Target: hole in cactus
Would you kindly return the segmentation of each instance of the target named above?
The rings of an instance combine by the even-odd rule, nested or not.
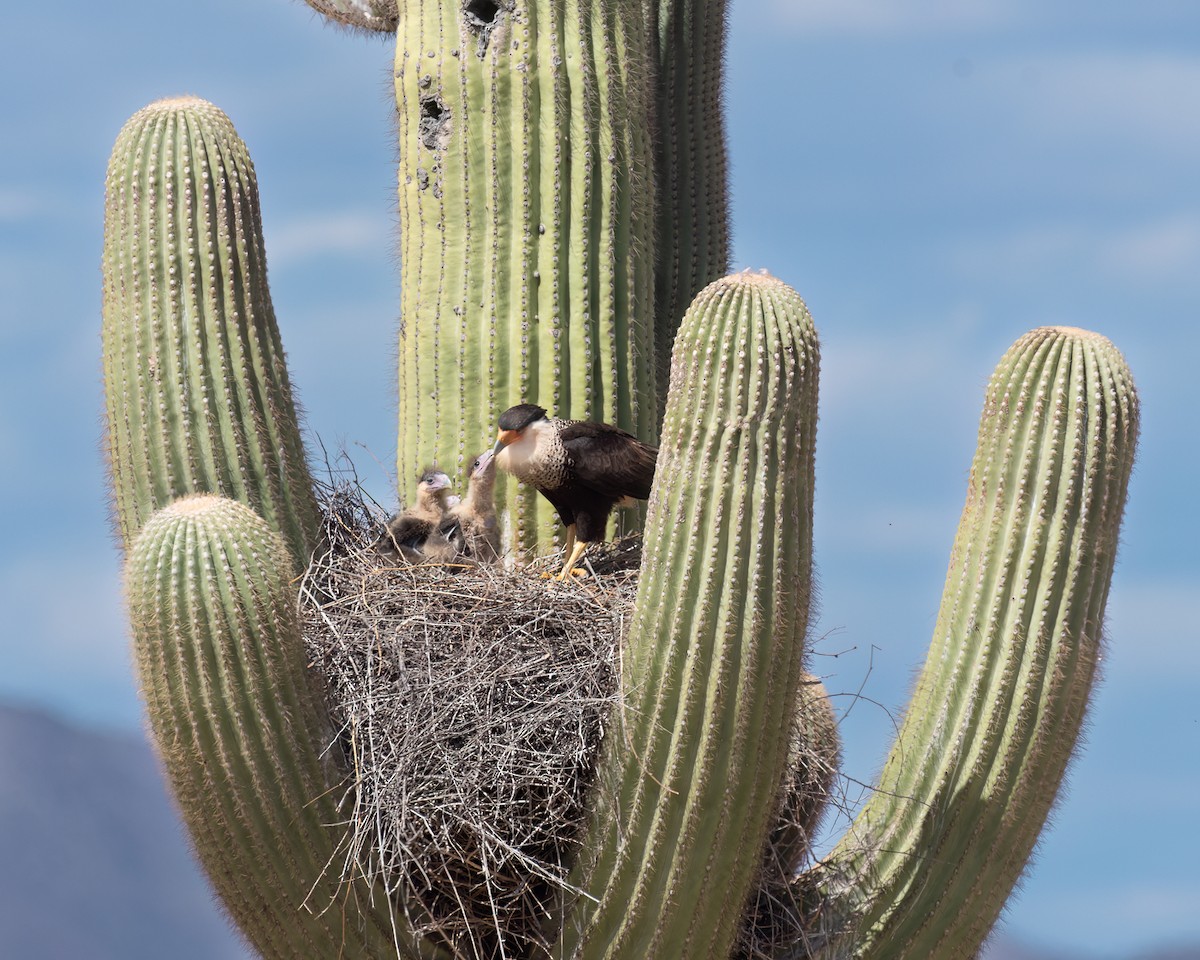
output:
[[[477,29],[490,27],[494,25],[502,9],[498,0],[468,0],[462,8],[468,24]]]
[[[418,125],[418,132],[421,143],[430,150],[439,151],[448,146],[451,130],[451,112],[441,99],[433,94],[420,99],[420,117]]]
[[[485,55],[492,32],[500,26],[503,20],[503,15],[512,11],[512,0],[464,0],[462,9],[465,25],[477,35],[477,55],[482,59]]]

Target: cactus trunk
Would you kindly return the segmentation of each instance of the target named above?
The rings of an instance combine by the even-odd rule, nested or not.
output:
[[[647,48],[636,0],[574,0],[554,2],[432,0],[403,9],[399,30],[395,74],[400,143],[399,204],[402,245],[402,296],[398,472],[402,490],[428,461],[456,474],[493,440],[497,413],[518,401],[537,402],[560,416],[604,420],[652,441],[657,423],[653,313],[653,181],[649,123],[652,111]],[[549,543],[558,526],[553,510],[539,496],[509,480],[497,487],[501,510],[507,513],[513,547]]]
[[[645,0],[647,25],[654,51],[655,87],[656,274],[655,279],[656,342],[661,410],[665,408],[672,345],[678,325],[698,291],[727,273],[730,253],[727,155],[722,104],[726,32],[726,0]]]
[[[786,773],[800,688],[811,588],[811,505],[818,363],[815,333],[803,302],[773,277],[744,273],[716,282],[700,294],[681,327],[673,358],[671,391],[647,525],[646,549],[622,672],[626,706],[614,724],[599,781],[598,813],[577,881],[589,897],[580,898],[565,927],[561,957],[726,957],[736,936]]]
[[[975,956],[1027,862],[1056,795],[1081,727],[1100,652],[1102,623],[1137,436],[1138,404],[1131,377],[1118,351],[1100,335],[1069,328],[1043,328],[1024,336],[1002,359],[988,387],[976,454],[930,653],[900,733],[873,796],[832,854],[802,880],[816,912],[806,946],[789,957],[961,960]]]

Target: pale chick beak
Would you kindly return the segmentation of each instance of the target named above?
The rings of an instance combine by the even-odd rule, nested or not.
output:
[[[428,486],[431,491],[438,491],[449,487],[451,483],[449,476],[441,471],[432,475],[430,482],[428,482]]]
[[[495,449],[481,454],[478,460],[478,464],[472,472],[470,477],[474,478],[482,476],[487,470],[495,455]]]

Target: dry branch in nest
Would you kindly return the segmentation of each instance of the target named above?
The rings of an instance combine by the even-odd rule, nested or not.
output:
[[[588,549],[593,576],[578,582],[547,582],[539,573],[560,569],[562,557],[547,557],[520,572],[466,564],[405,565],[376,551],[387,516],[367,501],[355,482],[323,489],[327,551],[313,560],[300,588],[309,657],[326,685],[335,730],[331,750],[344,775],[347,828],[341,859],[330,868],[378,881],[405,906],[413,929],[471,960],[538,957],[548,946],[544,924],[563,897],[585,813],[584,806],[608,713],[619,696],[619,645],[636,591],[640,538]],[[793,881],[833,780],[837,757],[836,733],[825,750],[805,747],[804,734],[834,719],[824,700],[819,714],[797,716],[791,782],[782,785],[778,824],[764,851],[760,877],[733,954],[740,960],[760,960],[804,934]]]
[[[348,830],[342,870],[377,879],[406,902],[416,931],[448,945],[465,958],[529,957],[542,945],[541,925],[562,895],[605,718],[617,695],[618,643],[636,588],[640,543],[625,540],[592,559],[598,577],[571,583],[546,582],[536,571],[508,572],[491,565],[398,565],[374,550],[385,518],[365,502],[356,485],[343,485],[324,496],[328,553],[314,560],[302,585],[305,631],[310,657],[326,682],[347,784]]]

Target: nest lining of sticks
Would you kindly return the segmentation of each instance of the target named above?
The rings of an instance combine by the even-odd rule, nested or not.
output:
[[[326,684],[336,736],[335,759],[344,766],[349,827],[339,866],[345,877],[364,874],[398,895],[416,932],[471,958],[523,957],[544,947],[539,930],[562,896],[584,814],[584,802],[609,709],[618,696],[618,644],[635,593],[641,541],[633,537],[589,552],[596,578],[551,584],[539,574],[555,569],[552,556],[520,571],[465,564],[408,564],[380,555],[375,546],[387,518],[351,483],[323,491],[328,553],[313,560],[301,587],[304,628],[309,657]]]
[[[334,729],[331,752],[343,775],[347,830],[340,856],[330,869],[380,882],[404,909],[413,931],[470,960],[495,960],[545,955],[544,923],[561,902],[585,817],[585,802],[609,712],[619,696],[619,644],[635,598],[642,543],[636,536],[588,550],[593,576],[578,582],[548,583],[543,576],[561,567],[562,553],[541,558],[521,571],[466,564],[405,565],[375,548],[387,517],[353,482],[322,489],[328,551],[314,560],[300,585],[305,638],[311,662],[326,686]],[[815,825],[788,802],[768,848],[733,955],[744,960],[770,957],[778,946],[800,938],[800,905],[789,881],[794,869],[779,862],[776,837]],[[824,773],[800,769],[790,790],[819,791]]]

